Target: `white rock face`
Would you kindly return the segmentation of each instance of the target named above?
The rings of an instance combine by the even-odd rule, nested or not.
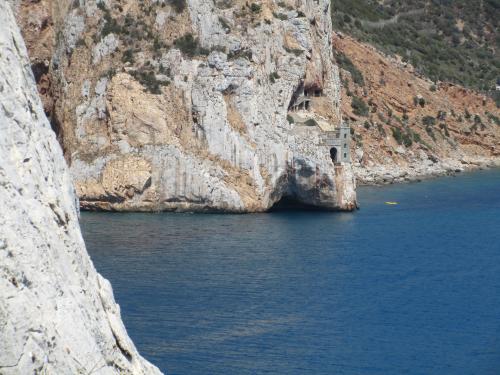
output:
[[[262,1],[259,11],[254,11],[242,0],[227,2],[199,0],[187,0],[185,9],[179,13],[167,2],[155,2],[144,9],[142,1],[129,1],[125,8],[118,1],[110,0],[96,11],[94,1],[81,2],[77,13],[71,11],[57,24],[79,24],[72,14],[90,14],[92,9],[100,16],[86,17],[82,42],[68,55],[69,40],[58,39],[51,67],[55,104],[54,117],[61,126],[61,138],[82,208],[99,210],[154,210],[252,212],[266,211],[284,196],[303,203],[329,209],[352,210],[356,205],[355,183],[350,163],[334,166],[330,156],[330,147],[323,145],[321,129],[291,123],[287,118],[290,106],[302,88],[321,91],[321,96],[304,117],[340,126],[340,85],[337,67],[332,62],[330,0]],[[190,52],[176,47],[176,42],[191,33],[206,53]],[[116,33],[102,38],[103,17],[114,23]],[[146,177],[144,185],[138,188],[134,172]],[[66,0],[53,0],[59,4]]]
[[[96,272],[86,251],[78,224],[77,202],[61,150],[43,112],[29,64],[26,51],[9,6],[4,0],[0,4],[0,375],[34,374],[160,374],[159,370],[140,357],[128,336],[121,320],[119,307],[114,301],[111,285]]]

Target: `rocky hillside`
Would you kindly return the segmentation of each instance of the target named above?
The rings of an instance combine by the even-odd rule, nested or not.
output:
[[[421,76],[412,65],[402,61],[400,57],[388,57],[372,47],[344,34],[335,34],[334,41],[335,58],[340,66],[343,83],[343,94],[342,111],[350,120],[353,134],[353,160],[357,177],[361,183],[385,183],[418,179],[430,175],[437,175],[490,165],[498,165],[500,158],[500,113],[493,100],[486,95],[448,83],[436,83]]]
[[[435,81],[453,82],[468,88],[499,94],[494,91],[496,82],[500,77],[500,38],[498,34],[500,18],[500,0],[482,0],[478,1],[458,0],[435,1],[427,0],[334,0],[332,16],[335,29],[351,35],[362,41],[372,44],[384,53],[398,55],[415,67],[417,72]],[[500,106],[500,95],[496,96]]]
[[[41,0],[37,2],[17,1],[17,17],[24,31],[33,67],[46,110],[62,144],[83,208],[110,210],[173,210],[251,212],[267,210],[283,197],[322,208],[350,210],[356,206],[354,179],[350,163],[332,163],[331,147],[325,142],[325,129],[332,130],[340,125],[340,85],[337,68],[332,64],[330,0],[247,1],[157,0],[107,0],[97,1]],[[288,112],[304,92],[318,93],[311,108],[292,115]],[[341,154],[349,158],[347,150]]]
[[[140,357],[128,336],[121,320],[119,307],[115,302],[110,284],[96,272],[86,251],[78,224],[78,210],[69,172],[65,164],[61,150],[44,114],[31,71],[25,47],[8,3],[3,0],[0,4],[0,229],[0,375],[37,374],[160,374],[158,370]]]

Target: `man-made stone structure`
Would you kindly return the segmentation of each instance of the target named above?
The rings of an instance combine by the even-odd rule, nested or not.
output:
[[[249,212],[267,211],[283,197],[327,209],[352,210],[356,205],[355,184],[350,162],[334,167],[329,147],[322,142],[319,134],[287,121],[288,110],[294,94],[300,86],[310,88],[315,99],[310,108],[315,117],[336,125],[340,123],[340,84],[337,67],[332,64],[330,0],[258,1],[252,8],[245,0],[224,1],[186,0],[186,6],[173,7],[169,1],[128,1],[126,6],[114,0],[76,2],[70,6],[66,0],[43,0],[52,4],[48,9],[50,22],[39,22],[45,36],[51,28],[55,45],[46,77],[49,81],[50,93],[46,108],[62,143],[83,208],[94,210],[154,210]],[[32,25],[35,17],[27,5],[18,8],[18,16],[22,25]],[[32,61],[39,62],[36,41],[27,35],[31,41]]]
[[[96,272],[86,251],[78,224],[77,201],[60,147],[43,111],[29,63],[27,52],[8,3],[1,0],[0,5],[0,375],[36,374],[161,374],[156,368],[140,357],[128,336],[121,320],[119,307],[115,302],[110,284]]]
[[[293,96],[289,108],[288,120],[297,126],[305,126],[314,127],[319,133],[319,143],[315,146],[320,147],[329,147],[331,159],[337,167],[341,167],[343,163],[351,163],[350,146],[351,140],[350,127],[345,123],[340,121],[336,124],[332,124],[332,122],[325,119],[317,109],[322,107],[315,104],[322,101],[323,93],[323,89],[317,86],[305,88],[302,84]]]
[[[330,147],[330,152],[332,159],[335,163],[351,163],[350,146],[351,140],[350,127],[343,123],[340,127],[334,130],[329,130],[324,132],[323,140],[323,144]]]

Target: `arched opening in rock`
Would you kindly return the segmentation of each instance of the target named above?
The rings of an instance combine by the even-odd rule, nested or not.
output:
[[[293,197],[287,196],[283,196],[280,200],[273,205],[268,211],[269,212],[297,211],[329,211],[329,209],[325,207],[321,207],[303,203],[299,201]]]
[[[333,163],[337,163],[337,161],[338,151],[336,147],[332,147],[330,150],[330,156],[332,160]]]
[[[317,83],[306,83],[302,81],[300,83],[292,96],[288,109],[290,111],[295,111],[304,110],[308,111],[311,110],[312,101],[314,97],[320,97],[324,96],[323,89],[321,85]]]

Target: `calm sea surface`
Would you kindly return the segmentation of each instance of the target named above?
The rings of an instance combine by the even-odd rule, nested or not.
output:
[[[288,212],[248,215],[136,214],[82,213],[82,223],[87,246],[98,270],[111,281],[129,333],[144,356],[169,374],[237,374],[456,375],[500,375],[500,170],[465,174],[456,178],[443,178],[414,184],[359,189],[360,211],[353,213]],[[385,201],[398,201],[398,206],[385,205]]]

